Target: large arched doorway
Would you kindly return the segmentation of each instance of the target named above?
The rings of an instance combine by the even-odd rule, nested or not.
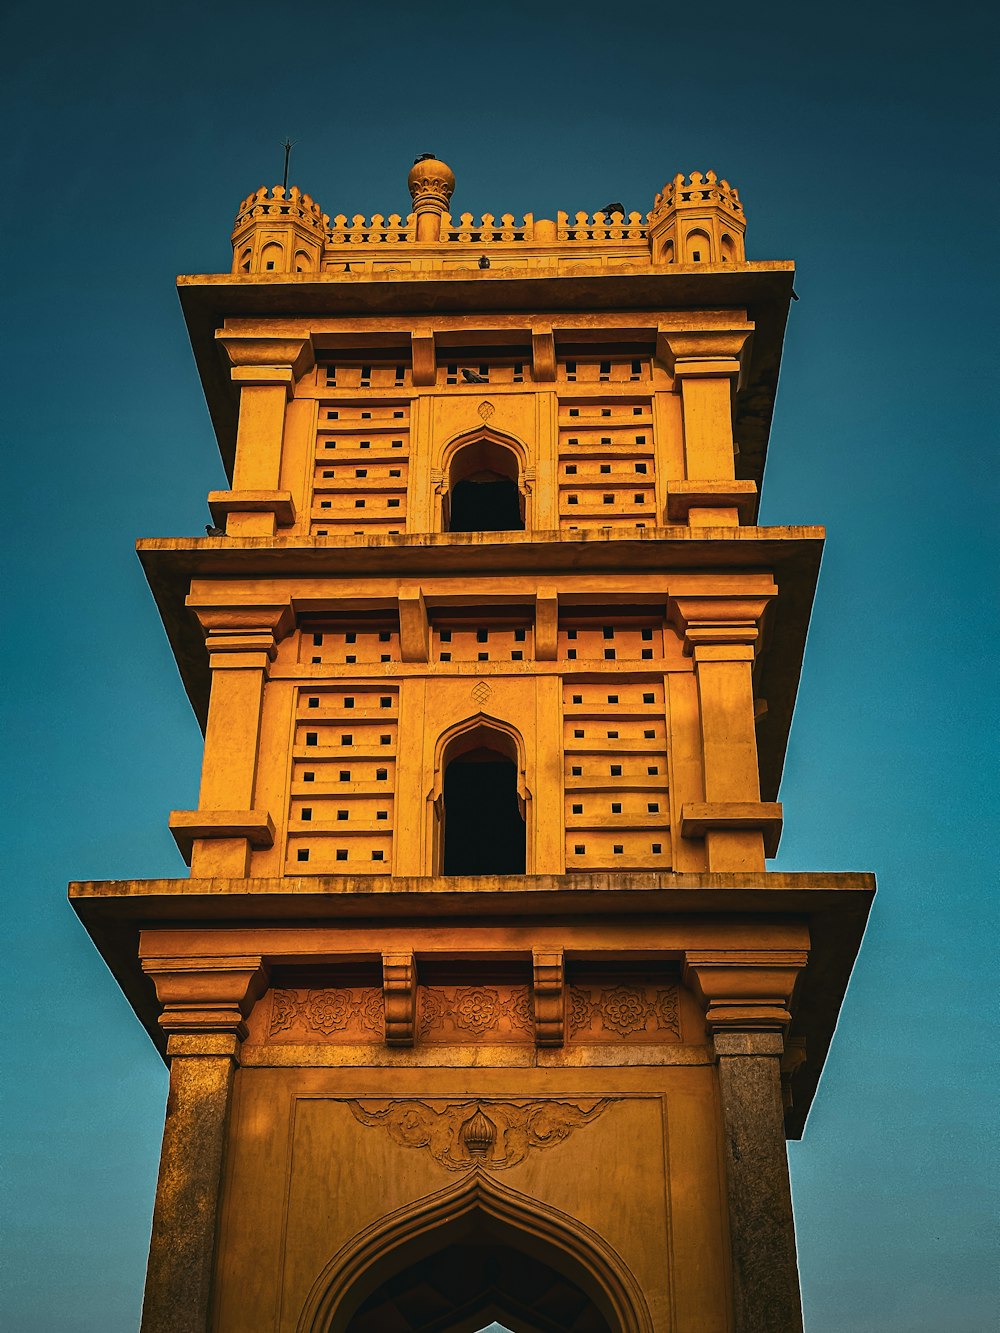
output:
[[[634,1277],[615,1250],[583,1223],[478,1171],[450,1187],[407,1205],[365,1229],[336,1254],[316,1280],[297,1323],[297,1333],[476,1333],[494,1320],[516,1333],[653,1333],[649,1310]]]
[[[511,449],[485,436],[468,442],[455,452],[450,465],[444,513],[445,531],[457,532],[525,530],[524,497],[520,488],[518,458]]]
[[[610,1326],[587,1293],[541,1258],[484,1236],[475,1239],[475,1229],[469,1238],[412,1263],[379,1285],[344,1326],[347,1333],[476,1333],[494,1320],[513,1333],[612,1333]]]
[[[458,732],[446,743],[441,758],[441,793],[438,805],[439,835],[439,871],[446,875],[494,875],[526,873],[526,804],[520,779],[518,747],[513,735],[484,721]]]

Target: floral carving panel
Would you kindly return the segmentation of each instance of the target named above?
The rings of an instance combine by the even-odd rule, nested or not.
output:
[[[628,984],[619,984],[612,986],[570,986],[569,991],[568,1029],[570,1041],[589,1042],[649,1042],[680,1041],[681,1034],[677,986],[670,985],[656,987]]]
[[[418,993],[418,1036],[421,1041],[455,1044],[529,1041],[533,1039],[532,1022],[527,986],[497,985],[493,986],[420,986]]]
[[[271,1005],[267,1040],[272,1041],[321,1042],[333,1041],[356,1042],[381,1042],[384,1035],[384,1011],[382,990],[375,987],[335,987],[337,988],[303,990],[275,989],[270,992]]]
[[[358,1123],[383,1129],[396,1143],[408,1148],[425,1149],[439,1164],[451,1171],[467,1170],[478,1165],[497,1171],[517,1165],[534,1149],[550,1148],[566,1140],[573,1132],[597,1119],[615,1099],[589,1099],[569,1101],[467,1101],[435,1105],[423,1100],[349,1100],[347,1104]]]

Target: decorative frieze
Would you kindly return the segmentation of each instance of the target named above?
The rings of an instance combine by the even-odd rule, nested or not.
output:
[[[480,1167],[501,1171],[521,1163],[532,1149],[552,1147],[565,1141],[577,1128],[593,1123],[616,1098],[589,1099],[566,1101],[467,1101],[434,1105],[424,1100],[348,1100],[346,1104],[360,1125],[383,1128],[395,1142],[404,1147],[425,1149],[445,1169],[458,1172]]]
[[[382,990],[376,987],[338,987],[334,988],[304,990],[276,989],[270,992],[271,1010],[267,1032],[269,1041],[297,1040],[302,1041],[336,1040],[353,1041],[382,1041],[384,1034],[384,1004]]]
[[[532,1019],[527,986],[497,985],[493,986],[421,986],[418,992],[418,1032],[420,1039],[428,1042],[461,1043],[472,1041],[497,1042],[526,1041],[532,1039]]]
[[[571,1040],[586,1042],[655,1042],[681,1039],[678,993],[677,986],[645,986],[633,984],[618,984],[610,987],[574,986],[569,987],[569,1036]]]

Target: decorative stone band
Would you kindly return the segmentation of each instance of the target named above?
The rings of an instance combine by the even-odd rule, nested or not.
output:
[[[142,956],[141,968],[153,981],[162,1010],[159,1020],[160,1026],[169,1034],[230,1034],[240,1039],[246,1036],[245,1017],[266,987],[266,977],[260,955],[185,958],[154,956]],[[174,1050],[178,1054],[219,1053],[187,1050],[182,1046]]]
[[[770,858],[776,855],[783,825],[782,805],[777,802],[747,802],[684,803],[681,808],[680,832],[682,837],[690,839],[704,838],[708,832],[723,831],[758,831],[763,834],[765,855]]]
[[[194,840],[205,839],[246,839],[254,848],[268,848],[274,845],[275,825],[268,811],[226,811],[197,810],[193,811],[170,811],[169,827],[186,864],[190,865]]]
[[[684,969],[685,982],[702,998],[706,1008],[706,1023],[713,1035],[723,1032],[737,1033],[774,1032],[782,1039],[791,1020],[790,1007],[798,976],[808,961],[808,949],[688,951],[685,956]]]
[[[291,491],[279,490],[210,491],[208,498],[209,509],[216,524],[223,525],[231,513],[273,513],[278,527],[289,527],[294,524],[296,515]]]

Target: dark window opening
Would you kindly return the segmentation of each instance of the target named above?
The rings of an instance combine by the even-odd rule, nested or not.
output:
[[[526,864],[524,820],[520,810],[517,791],[517,769],[514,762],[496,750],[482,747],[462,753],[448,764],[444,778],[445,821],[443,871],[447,875],[524,874]]]
[[[516,482],[492,472],[483,472],[473,477],[457,482],[452,491],[449,530],[455,532],[524,530],[524,524],[520,506],[520,497]]]

